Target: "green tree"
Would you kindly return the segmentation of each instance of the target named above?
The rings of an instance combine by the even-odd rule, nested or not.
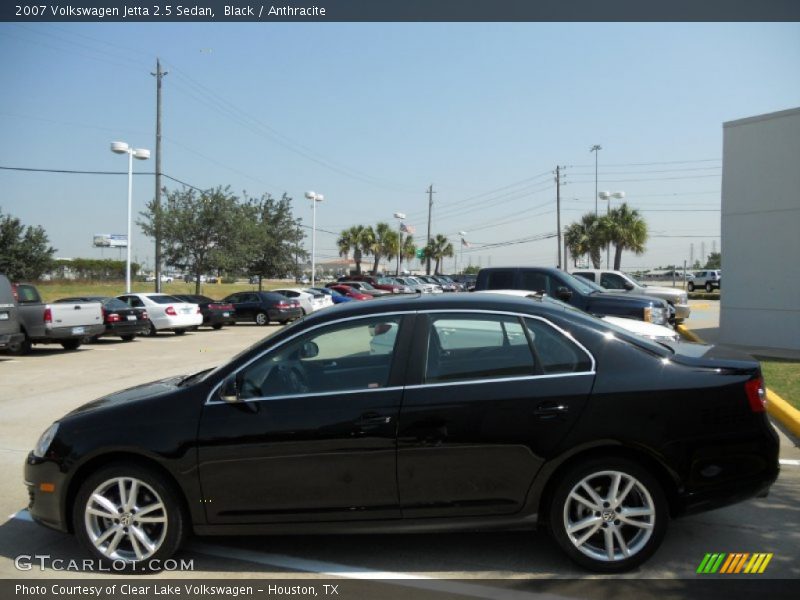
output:
[[[353,259],[356,264],[356,270],[357,274],[361,275],[361,264],[364,255],[370,255],[374,237],[374,233],[370,227],[365,227],[362,225],[355,225],[347,229],[342,231],[337,242],[340,256],[347,258],[352,251]]]
[[[480,268],[479,266],[475,265],[470,265],[463,269],[463,274],[466,274],[475,275],[479,272]]]
[[[600,268],[601,253],[601,249],[604,245],[604,236],[600,221],[594,213],[587,213],[582,216],[580,221],[571,224],[567,229],[565,233],[565,240],[569,251],[573,258],[575,267],[579,258],[585,255],[589,256],[594,268]]]
[[[195,282],[195,293],[200,293],[200,276],[215,270],[232,269],[237,267],[242,255],[239,245],[245,216],[237,197],[230,193],[228,188],[219,187],[202,193],[186,188],[169,192],[161,205],[161,231],[164,263],[183,269],[193,275]],[[146,235],[153,238],[155,231],[155,215],[154,202],[149,202],[147,211],[140,213],[143,218],[138,224]]]
[[[713,252],[709,254],[704,268],[709,269],[721,269],[721,252]]]
[[[454,249],[452,243],[450,243],[446,236],[440,234],[436,234],[425,248],[425,257],[435,261],[434,274],[439,274],[442,262],[445,257],[454,257]]]
[[[285,192],[281,199],[277,200],[265,193],[260,199],[251,199],[242,207],[245,217],[240,237],[242,242],[237,250],[242,254],[240,262],[246,269],[249,275],[258,277],[260,291],[262,288],[262,278],[281,278],[288,273],[298,276],[297,258],[306,259],[307,253],[301,246],[304,235],[300,218],[294,218],[291,204],[292,200]]]
[[[648,233],[646,222],[637,210],[631,209],[626,202],[620,206],[612,209],[609,214],[601,219],[601,226],[603,242],[612,244],[615,248],[614,259],[614,270],[620,270],[623,250],[629,250],[638,255],[644,254]]]
[[[44,229],[40,226],[24,226],[20,220],[10,215],[4,215],[0,210],[0,271],[13,281],[32,280],[38,279],[53,267],[53,256],[56,250],[50,246],[48,237]]]
[[[372,273],[376,275],[379,270],[380,258],[385,257],[391,259],[397,256],[399,241],[399,235],[387,222],[379,222],[375,227],[372,235],[370,252],[374,258]]]

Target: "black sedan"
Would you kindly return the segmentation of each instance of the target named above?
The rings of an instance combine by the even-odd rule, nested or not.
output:
[[[118,298],[99,296],[88,296],[86,297],[72,297],[60,299],[55,302],[60,303],[87,302],[98,302],[102,304],[102,309],[105,331],[99,335],[93,337],[90,341],[95,341],[102,336],[118,336],[125,341],[132,341],[136,335],[145,335],[149,333],[150,323],[148,314],[144,308],[132,308]]]
[[[172,296],[186,302],[196,304],[200,307],[201,312],[203,316],[203,325],[211,327],[216,330],[220,329],[225,325],[236,325],[236,313],[235,308],[230,302],[218,301],[202,295],[186,294],[172,294]]]
[[[257,291],[250,292],[240,292],[229,295],[222,302],[231,304],[235,309],[236,321],[253,321],[259,325],[268,325],[272,320],[284,324],[303,316],[303,311],[298,301],[275,292]]]
[[[618,572],[640,565],[658,549],[670,518],[766,495],[778,474],[778,438],[766,416],[763,380],[756,360],[711,346],[683,343],[664,345],[634,336],[572,308],[507,296],[465,294],[347,304],[314,314],[260,342],[216,369],[150,383],[96,400],[61,418],[45,431],[26,461],[25,476],[33,519],[55,529],[74,532],[96,558],[145,567],[174,553],[188,533],[233,535],[289,533],[410,532],[547,525],[559,546],[579,565],[602,572]]]

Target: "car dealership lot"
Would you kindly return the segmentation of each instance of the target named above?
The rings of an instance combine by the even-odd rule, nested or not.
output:
[[[28,357],[0,356],[0,524],[0,577],[54,577],[87,575],[48,569],[22,573],[15,568],[14,559],[21,554],[50,554],[54,558],[81,560],[88,557],[73,537],[51,531],[30,522],[23,511],[28,499],[22,480],[22,463],[41,432],[54,420],[75,407],[104,394],[158,378],[200,370],[221,363],[245,347],[279,328],[242,325],[221,330],[193,332],[181,337],[166,333],[125,343],[110,338],[72,352],[37,346]],[[291,577],[296,576],[349,577],[356,573],[443,578],[590,577],[569,562],[546,535],[523,532],[342,536],[297,536],[193,538],[177,558],[194,559],[194,572],[161,573],[165,577]],[[783,470],[769,497],[672,522],[662,549],[641,569],[625,576],[663,578],[692,577],[706,552],[774,552],[774,557],[763,577],[800,577],[800,567],[795,558],[800,532],[800,452],[787,437],[781,435]]]

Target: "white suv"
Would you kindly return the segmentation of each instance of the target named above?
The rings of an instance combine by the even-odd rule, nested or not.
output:
[[[688,291],[692,292],[694,289],[704,287],[707,292],[711,292],[714,288],[721,289],[721,270],[704,270],[695,272],[694,279],[688,282],[687,285]]]

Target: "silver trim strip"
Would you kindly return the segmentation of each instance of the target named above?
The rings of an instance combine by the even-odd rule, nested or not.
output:
[[[591,359],[591,370],[578,373],[570,373],[537,375],[490,379],[475,379],[450,382],[428,383],[405,386],[396,386],[380,388],[372,388],[331,392],[314,393],[315,396],[323,396],[383,391],[392,391],[402,389],[419,389],[427,387],[441,387],[445,386],[502,382],[591,375],[596,375],[596,362],[594,356],[577,340],[568,332],[546,319],[540,316],[507,311],[480,309],[435,309],[424,311],[424,314],[449,313],[504,315],[538,320],[558,331],[583,351]],[[270,347],[239,367],[233,374],[236,374],[260,358],[296,338],[321,327],[337,323],[390,316],[413,314],[418,314],[420,310],[406,310],[355,316],[318,324],[298,332],[275,345]],[[249,402],[286,399],[298,397],[305,397],[310,394],[293,394],[287,395],[254,398],[242,401]],[[205,405],[228,404],[222,400],[211,400],[227,377],[212,388],[206,399]]]

